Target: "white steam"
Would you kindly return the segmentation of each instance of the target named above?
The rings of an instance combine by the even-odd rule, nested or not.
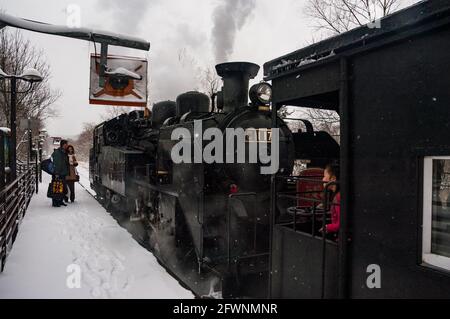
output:
[[[244,26],[253,10],[255,6],[255,0],[225,0],[216,7],[213,13],[214,26],[212,32],[212,39],[216,61],[218,63],[227,61],[229,57],[233,52],[236,33]]]

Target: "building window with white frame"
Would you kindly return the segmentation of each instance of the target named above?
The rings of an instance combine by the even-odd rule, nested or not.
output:
[[[424,162],[424,190],[423,213],[422,259],[423,263],[450,271],[450,156],[446,157],[425,157]]]

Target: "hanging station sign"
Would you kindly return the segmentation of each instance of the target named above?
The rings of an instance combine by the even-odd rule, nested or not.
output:
[[[90,104],[112,105],[117,106],[146,107],[147,103],[147,72],[148,64],[146,59],[140,58],[125,57],[119,56],[108,56],[102,77],[101,75],[101,59],[100,55],[92,54],[90,64],[90,81],[89,100]]]

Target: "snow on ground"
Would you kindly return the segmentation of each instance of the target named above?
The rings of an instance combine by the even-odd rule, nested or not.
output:
[[[76,203],[69,203],[67,207],[51,208],[51,200],[46,197],[47,186],[51,177],[43,172],[43,182],[40,186],[39,193],[34,196],[20,227],[18,235],[6,264],[4,272],[0,274],[0,298],[193,298],[193,294],[184,288],[160,266],[154,256],[134,240],[128,232],[119,225],[89,193],[76,183]],[[80,181],[89,189],[88,173],[85,165],[79,165]],[[77,281],[78,268],[80,272],[81,284],[79,288],[72,288]]]
[[[94,196],[96,195],[95,191],[90,188],[89,171],[89,163],[83,162],[79,162],[79,166],[77,167],[77,171],[80,177],[80,182],[79,182],[85,190]]]

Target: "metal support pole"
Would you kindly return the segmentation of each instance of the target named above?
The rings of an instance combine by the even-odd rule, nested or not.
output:
[[[16,88],[17,90],[16,83],[16,78],[11,76],[11,96],[10,115],[11,137],[11,146],[9,152],[9,167],[11,168],[10,181],[14,181],[17,177],[17,171],[16,146],[17,142],[16,137],[17,133],[16,132],[17,128],[16,127]]]
[[[322,253],[321,268],[321,299],[324,299],[325,297],[326,263],[326,233],[327,235],[326,227],[327,223],[326,222],[327,217],[327,213],[331,208],[329,198],[330,200],[330,194],[328,190],[328,184],[324,189],[324,202],[325,202],[323,215],[322,220],[322,248],[321,255]]]
[[[348,203],[349,193],[350,167],[350,148],[349,144],[350,118],[349,105],[350,101],[349,96],[349,63],[346,57],[342,57],[340,63],[341,72],[340,95],[339,108],[340,114],[341,142],[340,154],[341,162],[340,186],[341,200],[340,226],[339,233],[339,257],[338,294],[340,299],[347,298],[350,296],[348,277],[349,272],[348,267],[348,241],[347,241],[349,230],[351,214]]]
[[[35,173],[36,175],[36,194],[38,193],[39,189],[39,179],[38,162],[38,156],[37,152],[38,152],[36,148],[34,155],[35,153],[36,161]]]
[[[29,117],[27,120],[28,139],[28,156],[27,165],[29,169],[32,159],[32,135],[31,124],[31,120]]]
[[[272,174],[271,179],[271,194],[270,213],[269,218],[270,216],[269,229],[269,259],[268,282],[268,290],[267,294],[268,298],[272,298],[272,264],[273,246],[274,228],[276,220],[277,199],[276,186],[276,174]],[[277,112],[278,108],[278,104],[276,102],[275,96],[273,96],[272,111],[271,109],[272,130],[278,127],[277,122],[278,116]]]
[[[5,157],[3,152],[4,151],[0,152],[0,191],[3,190],[3,189],[5,185]],[[5,140],[4,134],[1,130],[0,132],[0,147],[3,151]]]
[[[39,182],[42,183],[42,170],[40,166],[40,165],[42,162],[42,148],[41,146],[37,146],[40,148],[38,148],[39,156]]]
[[[102,43],[101,46],[100,68],[99,73],[99,77],[100,77],[99,81],[99,85],[100,87],[104,87],[105,83],[105,73],[107,66],[107,65],[108,45],[106,43]]]

